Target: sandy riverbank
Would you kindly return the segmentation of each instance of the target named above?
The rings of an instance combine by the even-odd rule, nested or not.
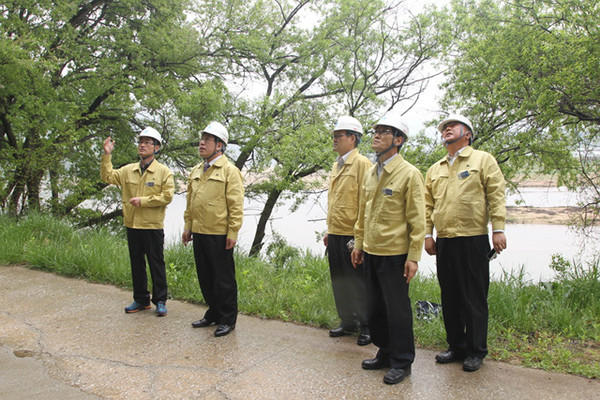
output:
[[[564,225],[568,225],[582,210],[578,207],[535,207],[511,206],[507,208],[507,223],[516,224],[543,224]]]

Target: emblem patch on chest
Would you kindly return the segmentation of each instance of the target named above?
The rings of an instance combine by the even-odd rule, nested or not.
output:
[[[470,174],[468,170],[464,170],[466,171],[463,171],[458,174],[458,178],[460,179],[464,179],[470,176]]]

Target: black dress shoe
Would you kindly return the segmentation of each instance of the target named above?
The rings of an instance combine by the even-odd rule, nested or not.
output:
[[[218,337],[227,335],[232,332],[235,328],[235,324],[231,325],[220,324],[217,328],[214,333],[215,336]]]
[[[457,361],[462,361],[464,358],[464,356],[452,350],[447,350],[435,356],[436,361],[439,363],[444,364],[451,363]]]
[[[357,344],[360,346],[362,346],[370,344],[372,342],[369,330],[362,330],[357,340]]]
[[[404,369],[398,368],[391,368],[386,374],[383,379],[384,383],[389,384],[394,384],[398,383],[402,381],[411,374],[411,368],[410,366]]]
[[[345,327],[341,325],[338,327],[330,330],[329,332],[329,336],[332,337],[339,337],[348,335],[352,335],[355,331],[356,333],[356,328],[354,327]]]
[[[202,318],[202,319],[192,322],[192,326],[195,328],[198,328],[207,327],[211,325],[216,324],[214,321],[207,320],[206,318]]]
[[[363,369],[368,370],[376,370],[390,367],[390,364],[389,359],[381,357],[376,357],[372,359],[363,360],[361,365]]]
[[[465,358],[465,360],[463,364],[463,370],[468,372],[472,372],[476,371],[480,369],[483,362],[483,358],[474,356],[470,356]]]

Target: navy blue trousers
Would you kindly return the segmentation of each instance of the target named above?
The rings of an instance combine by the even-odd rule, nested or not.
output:
[[[148,290],[148,280],[146,266],[146,259],[147,259],[152,281],[152,297],[151,301],[155,304],[159,302],[166,302],[167,298],[167,283],[164,258],[164,233],[163,229],[139,229],[127,228],[127,235],[130,259],[133,288],[133,297],[136,302],[146,305],[150,304],[150,294]]]
[[[411,302],[408,294],[409,287],[404,276],[404,265],[408,255],[386,256],[371,255],[364,252],[364,266],[369,304],[369,315],[368,322],[373,344],[379,348],[377,357],[388,358],[392,368],[398,368],[405,369],[413,363],[415,356],[415,350]]]
[[[437,238],[436,247],[437,275],[441,290],[441,296],[443,315],[449,348],[460,354],[484,358],[487,354],[488,306],[487,298],[489,287],[489,262],[487,257],[490,247],[488,234],[470,237],[444,238]]]
[[[193,248],[198,279],[202,294],[208,306],[204,318],[217,324],[232,325],[236,323],[238,311],[237,294],[237,284],[235,274],[235,267],[233,255],[233,249],[225,250],[226,235],[210,235],[193,233]]]
[[[347,245],[349,241],[353,239],[353,236],[347,236],[328,234],[328,258],[333,291],[336,307],[342,326],[349,328],[354,328],[358,323],[359,327],[367,326],[367,309],[366,290],[363,272],[363,266],[359,265],[357,269],[354,268],[351,261],[351,251]]]

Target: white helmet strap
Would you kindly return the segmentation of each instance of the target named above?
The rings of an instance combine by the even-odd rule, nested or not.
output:
[[[443,140],[445,148],[446,147],[457,142],[465,136],[465,132],[464,129],[465,125],[462,123],[460,124],[461,128],[461,129],[459,137],[455,139],[447,141],[448,140]]]
[[[391,150],[395,147],[399,147],[398,148],[399,151],[400,149],[404,143],[404,139],[403,141],[400,145],[395,145],[394,140],[395,142],[395,138],[399,137],[403,137],[404,138],[404,136],[402,136],[402,132],[398,129],[396,128],[392,128],[394,133],[392,144],[385,150],[381,152],[376,152],[376,158],[378,162],[379,158]]]
[[[139,156],[141,160],[145,162],[147,158],[153,157],[159,153],[161,149],[161,148],[160,144],[157,144],[158,141],[154,138],[150,137],[154,142],[154,146],[159,146],[159,149],[153,152],[154,153],[145,157],[141,156],[141,155]]]
[[[224,154],[225,148],[226,147],[224,142],[220,139],[215,136],[211,134],[211,136],[213,136],[215,141],[215,150],[210,156],[203,158],[206,163],[207,161],[211,159],[218,153]],[[217,143],[222,143],[222,147],[219,151],[216,146],[219,144]]]

